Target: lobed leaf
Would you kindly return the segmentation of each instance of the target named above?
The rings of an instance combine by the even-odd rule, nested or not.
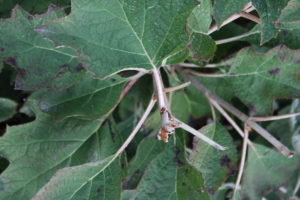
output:
[[[78,61],[78,56],[76,51],[66,46],[57,46],[51,41],[42,37],[33,30],[42,24],[64,16],[64,14],[61,9],[50,7],[47,13],[43,15],[37,15],[33,16],[28,13],[17,6],[13,11],[11,19],[0,20],[0,60],[4,60],[8,64],[14,67],[18,73],[15,84],[15,89],[30,90],[36,90],[42,88],[62,88],[67,87],[77,81],[84,74],[84,64]]]
[[[180,50],[188,42],[188,36],[185,30],[185,21],[195,4],[193,1],[187,0],[173,1],[169,0],[163,1],[135,1],[127,0],[123,1],[115,0],[108,1],[102,0],[74,0],[72,3],[72,10],[70,15],[65,18],[46,25],[38,29],[40,33],[55,41],[57,44],[71,46],[79,50],[81,54],[86,56],[89,70],[96,74],[96,76],[101,78],[106,77],[118,71],[130,68],[139,68],[150,69],[154,67],[158,67],[164,58]]]
[[[256,9],[262,22],[261,31],[261,44],[263,44],[273,38],[277,35],[278,31],[275,26],[275,23],[279,17],[283,8],[285,7],[288,1],[289,0],[279,0],[275,1],[271,0],[263,0],[265,1],[257,0],[252,0],[253,5]]]

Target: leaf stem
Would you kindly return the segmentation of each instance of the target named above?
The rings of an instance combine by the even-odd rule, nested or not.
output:
[[[244,138],[245,137],[244,133],[241,129],[237,124],[228,114],[218,103],[213,100],[209,98],[208,98],[212,105],[214,105],[214,106],[223,116],[232,126],[241,136],[242,137]],[[249,139],[248,141],[248,145],[254,150],[255,150],[255,148],[251,141]]]
[[[254,31],[252,32],[251,32],[243,34],[233,37],[219,40],[217,40],[214,42],[218,45],[227,43],[236,41],[245,37],[247,37],[251,35],[253,35],[261,32],[259,31]]]
[[[298,113],[283,114],[285,115],[274,116],[258,117],[251,117],[250,119],[253,121],[260,122],[267,121],[278,120],[285,119],[298,116],[300,115],[300,112],[296,112]]]
[[[112,159],[109,163],[109,164],[113,162],[126,148],[133,139],[149,115],[156,102],[156,99],[153,97],[152,97],[146,109],[141,118],[126,140],[114,155]]]
[[[244,167],[246,159],[247,151],[247,146],[249,134],[248,128],[247,126],[249,125],[245,124],[244,125],[244,136],[242,150],[241,158],[240,163],[239,170],[237,178],[234,189],[233,196],[233,197],[235,196],[240,184],[242,176],[244,169]]]
[[[178,126],[179,127],[194,135],[205,142],[217,149],[222,151],[226,150],[226,147],[224,147],[215,142],[206,136],[202,133],[198,131],[181,121],[177,119],[174,120],[177,121],[179,123]]]
[[[165,93],[173,92],[187,87],[190,85],[190,82],[185,82],[187,83],[184,83],[180,85],[172,87],[166,88],[164,90]]]
[[[293,153],[284,145],[273,136],[270,133],[255,122],[251,121],[249,117],[227,102],[222,99],[218,96],[213,93],[190,75],[182,71],[182,74],[200,91],[206,96],[208,96],[215,101],[220,105],[239,119],[243,122],[248,124],[250,126],[258,133],[274,146],[280,152],[284,155],[288,157],[292,157]]]

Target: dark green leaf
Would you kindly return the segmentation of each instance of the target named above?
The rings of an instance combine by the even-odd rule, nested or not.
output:
[[[164,148],[164,144],[155,137],[151,136],[150,136],[141,141],[137,149],[136,154],[132,161],[129,163],[128,168],[128,176],[129,176],[123,185],[123,187],[127,188],[136,186],[140,180],[146,168],[152,160],[158,156],[163,150]]]
[[[236,165],[237,159],[237,153],[231,137],[225,128],[221,125],[217,123],[213,123],[206,126],[199,131],[201,132],[219,144],[226,147],[228,149],[224,151],[215,150],[216,149],[204,142],[200,140],[195,140],[193,151],[189,158],[190,162],[196,169],[200,171],[203,175],[205,186],[211,194],[214,194],[217,190],[229,176],[233,175],[237,169]]]
[[[246,163],[246,167],[244,172],[244,176],[242,188],[244,193],[252,200],[261,199],[265,193],[271,189],[275,189],[287,182],[291,177],[295,171],[299,169],[299,159],[295,157],[291,158],[287,158],[282,155],[281,154],[261,145],[256,144],[255,147],[256,151],[249,149],[249,155]]]
[[[269,114],[271,110],[273,100],[277,98],[295,98],[300,96],[300,84],[299,80],[300,72],[299,67],[300,55],[298,50],[294,51],[282,46],[273,49],[264,54],[255,53],[252,49],[246,48],[239,52],[230,71],[233,76],[227,78],[232,85],[235,94],[255,112],[258,114]]]
[[[33,29],[48,21],[64,16],[63,12],[59,9],[55,8],[50,8],[46,14],[42,15],[33,16],[18,7],[13,10],[12,18],[0,21],[0,59],[14,67],[18,73],[16,78],[15,89],[30,90],[49,87],[58,88],[66,87],[72,84],[80,78],[84,71],[84,64],[77,61],[77,52],[70,48],[65,46],[56,46],[49,40],[42,37],[35,32]]]
[[[57,119],[61,119],[66,117],[75,116],[79,116],[90,119],[94,119],[101,118],[113,109],[117,103],[120,97],[122,90],[128,79],[121,78],[117,76],[113,76],[113,77],[106,80],[99,80],[95,79],[91,76],[87,76],[77,84],[65,90],[59,91],[51,91],[46,94],[42,99],[39,105],[41,110],[48,113],[53,116]]]
[[[99,120],[95,121],[87,121],[75,119],[70,119],[60,122],[53,121],[52,119],[43,115],[39,114],[34,122],[23,125],[10,127],[4,137],[0,138],[0,149],[1,155],[9,159],[10,163],[9,167],[1,174],[0,181],[3,189],[0,192],[0,199],[12,200],[19,199],[29,199],[49,180],[56,170],[62,167],[68,166],[71,161],[74,154],[81,146],[97,129],[101,123]]]
[[[208,194],[204,190],[203,185],[203,181],[201,175],[192,167],[186,163],[184,156],[184,150],[182,147],[174,146],[174,142],[168,142],[166,149],[153,160],[146,170],[144,175],[140,183],[137,188],[137,192],[134,199],[139,200],[149,199],[154,200],[159,199],[165,199],[184,200],[188,199],[192,200],[196,199],[207,200],[209,199]],[[176,143],[181,142],[177,138]]]

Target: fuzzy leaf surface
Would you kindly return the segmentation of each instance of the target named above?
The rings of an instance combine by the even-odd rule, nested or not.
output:
[[[271,0],[263,0],[265,1],[259,0],[252,0],[253,5],[256,9],[262,22],[261,31],[261,44],[262,44],[268,41],[273,38],[277,35],[278,31],[275,26],[275,23],[278,19],[280,15],[282,10],[286,5],[288,1],[289,0],[279,0],[275,1]]]
[[[150,164],[146,170],[144,175],[136,190],[135,198],[136,200],[145,199],[168,199],[181,200],[190,199],[194,200],[199,199],[208,200],[209,198],[207,192],[205,192],[203,185],[203,181],[200,173],[194,168],[188,164],[184,157],[184,150],[181,142],[179,138],[180,137],[176,137],[176,145],[171,141],[167,144],[165,150],[156,157]],[[173,140],[175,138],[170,138]]]
[[[212,123],[200,129],[200,132],[204,134],[219,144],[228,148],[224,151],[216,150],[211,146],[204,142],[200,140],[195,140],[192,154],[190,155],[189,160],[192,166],[193,166],[203,174],[205,185],[210,194],[214,194],[215,192],[223,183],[228,177],[234,174],[237,168],[236,166],[237,158],[237,153],[231,137],[225,128],[221,124],[217,123]]]
[[[236,96],[240,98],[250,109],[259,114],[270,114],[273,100],[279,98],[296,98],[300,96],[300,82],[299,78],[300,74],[300,56],[299,50],[292,50],[281,46],[272,49],[265,53],[259,54],[254,52],[252,49],[248,48],[241,50],[238,54],[230,70],[232,77],[228,77],[227,79],[231,83]]]
[[[255,147],[257,151],[256,152],[249,148],[249,157],[246,163],[246,167],[244,173],[244,177],[242,187],[243,191],[251,200],[255,200],[260,198],[265,195],[264,192],[271,189],[275,189],[287,182],[291,177],[295,171],[299,169],[299,158],[295,157],[291,158],[287,158],[280,154],[281,153],[276,152],[271,149],[261,145],[256,144]]]
[[[58,44],[71,46],[79,50],[81,54],[85,55],[89,70],[96,74],[97,77],[104,77],[121,70],[129,68],[141,68],[150,69],[154,67],[158,67],[164,58],[184,47],[188,40],[188,36],[185,30],[185,22],[190,12],[195,5],[195,2],[188,0],[173,1],[169,0],[163,1],[149,1],[145,0],[139,1],[123,0],[125,1],[113,0],[109,1],[103,0],[74,0],[72,3],[72,10],[70,15],[65,18],[49,24],[38,29],[39,32],[55,41]]]
[[[214,11],[213,15],[218,25],[221,25],[224,20],[225,20],[234,14],[239,13],[243,8],[248,1],[249,0],[216,0],[214,4]]]
[[[207,33],[210,27],[212,20],[212,5],[211,0],[201,0],[200,5],[194,8],[190,15],[188,19],[188,27],[194,32],[203,33]]]
[[[107,114],[117,103],[120,97],[121,92],[128,80],[129,79],[122,78],[115,76],[109,79],[105,80],[99,80],[95,79],[91,76],[85,76],[80,82],[73,86],[65,90],[57,91],[49,91],[41,100],[39,106],[41,110],[51,115],[57,119],[62,119],[66,117],[75,116],[79,116],[90,119],[95,119],[100,118]]]
[[[84,73],[84,65],[77,60],[77,52],[70,48],[65,46],[57,46],[49,40],[44,38],[34,31],[34,29],[44,23],[65,16],[61,9],[51,7],[46,14],[33,16],[28,13],[19,7],[16,7],[13,11],[11,18],[3,20],[0,20],[0,60],[4,60],[8,64],[14,67],[18,73],[15,83],[15,89],[30,90],[36,90],[42,88],[60,88],[67,87],[77,81]]]

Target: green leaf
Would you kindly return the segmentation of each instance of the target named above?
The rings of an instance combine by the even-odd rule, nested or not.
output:
[[[0,122],[6,121],[6,120],[11,118],[16,112],[17,104],[16,102],[6,98],[0,98]]]
[[[300,0],[290,0],[287,5],[282,11],[277,23],[280,28],[293,30],[294,29],[300,29]]]
[[[166,149],[153,160],[146,170],[143,178],[137,188],[136,195],[134,199],[139,200],[149,199],[154,200],[159,199],[171,199],[178,200],[195,199],[208,200],[209,198],[208,194],[204,190],[203,185],[203,181],[201,175],[192,167],[186,163],[184,156],[184,150],[182,146],[180,148],[181,143],[176,145],[180,145],[175,147],[174,142],[168,142]],[[181,141],[178,138],[176,141],[178,143]]]
[[[192,58],[198,60],[208,60],[212,58],[213,57],[217,47],[213,39],[209,36],[204,34],[198,33],[194,33],[193,35],[192,33],[191,43],[189,47],[191,54]]]
[[[97,132],[96,134],[89,138],[73,156],[72,161],[72,166],[78,165],[74,167],[68,167],[58,170],[54,176],[50,180],[33,198],[36,200],[41,199],[45,200],[48,199],[50,200],[55,199],[59,200],[72,199],[84,199],[95,200],[100,198],[105,200],[120,199],[121,193],[121,167],[119,158],[112,162],[112,154],[115,153],[121,144],[121,136],[115,126],[114,122],[108,119]],[[87,160],[85,159],[91,157],[91,159]]]
[[[188,27],[194,32],[203,33],[207,33],[210,27],[212,20],[212,16],[211,18],[212,12],[212,5],[211,0],[201,0],[199,5],[193,9],[188,19]]]
[[[51,179],[31,200],[47,200],[84,199],[94,200],[99,199],[108,200],[115,199],[120,199],[121,193],[120,182],[121,180],[120,173],[121,175],[119,159],[115,160],[111,165],[112,156],[110,156],[101,161],[89,163],[73,167],[65,168],[59,170]]]
[[[186,90],[186,93],[188,98],[191,105],[191,113],[194,117],[198,118],[207,115],[211,114],[211,112],[209,104],[207,101],[206,97],[201,93],[193,86],[189,86]],[[234,94],[231,87],[227,82],[226,79],[220,78],[215,78],[197,77],[195,76],[196,79],[203,84],[212,91],[222,98],[227,101],[231,101],[232,98]]]
[[[224,20],[225,21],[228,18],[234,14],[238,13],[242,10],[246,3],[248,3],[248,0],[215,0],[214,7],[214,11],[213,15],[215,20],[216,20],[218,26],[220,26]]]
[[[101,118],[113,109],[117,103],[120,97],[120,95],[124,86],[129,80],[118,76],[113,76],[112,78],[105,80],[99,80],[95,79],[91,76],[87,76],[77,84],[65,90],[57,91],[49,91],[41,100],[39,106],[41,110],[53,116],[57,119],[62,119],[66,117],[75,116],[79,116],[90,119],[94,119]]]
[[[13,11],[11,19],[1,20],[0,23],[0,59],[14,67],[18,73],[16,78],[15,89],[32,90],[49,87],[58,88],[66,87],[72,84],[82,76],[84,72],[84,64],[77,61],[77,52],[70,48],[65,46],[56,46],[49,40],[44,38],[35,32],[34,29],[44,23],[64,16],[62,11],[56,8],[50,8],[46,14],[33,16],[23,10],[19,7],[16,7]]]
[[[159,66],[163,59],[183,48],[188,41],[188,35],[185,31],[185,22],[190,12],[195,5],[193,1],[188,0],[174,1],[169,0],[163,1],[145,1],[147,0],[136,1],[126,0],[122,1],[116,0],[106,1],[100,0],[96,1],[82,0],[74,0],[72,3],[72,11],[70,15],[65,18],[46,25],[38,29],[38,31],[61,45],[65,45],[74,47],[80,51],[80,53],[88,57],[87,62],[89,70],[93,72],[99,77],[104,77],[121,70],[131,68],[142,68],[149,69]]]
[[[187,122],[192,112],[192,106],[190,101],[186,93],[182,91],[179,91],[172,94],[172,98],[171,109],[175,117],[182,121]]]
[[[53,5],[61,6],[67,6],[70,2],[70,0],[42,0],[44,1],[34,0],[27,1],[21,0],[8,0],[10,1],[4,0],[0,0],[0,16],[3,17],[8,17],[8,16],[15,5],[17,5],[17,4],[21,6],[25,9],[30,11],[32,13],[41,13],[45,12],[50,4],[55,4],[50,6],[55,6]]]
[[[224,151],[215,150],[216,149],[204,142],[200,140],[195,140],[193,151],[190,156],[189,160],[192,166],[193,166],[202,173],[204,180],[205,186],[209,192],[209,193],[213,195],[229,176],[233,175],[233,174],[237,168],[236,166],[237,158],[237,153],[231,137],[225,128],[221,125],[217,123],[212,123],[199,130],[204,134],[219,144],[228,148]]]
[[[285,7],[288,1],[289,0],[275,0],[277,1],[271,0],[263,0],[265,1],[257,0],[252,0],[253,5],[256,9],[262,22],[261,29],[261,44],[263,44],[273,38],[277,35],[278,31],[275,27],[275,23],[279,17],[283,8]]]
[[[0,181],[2,188],[0,191],[0,199],[14,200],[17,199],[29,199],[50,179],[57,169],[68,166],[73,159],[73,155],[79,150],[82,144],[97,130],[101,123],[100,120],[90,121],[81,120],[73,118],[58,122],[42,114],[38,114],[35,121],[24,125],[9,127],[5,135],[0,140],[0,151],[1,155],[8,159],[10,163],[9,167],[1,174]]]
[[[136,187],[136,186],[142,177],[146,168],[152,160],[158,156],[164,149],[164,144],[155,137],[154,136],[150,136],[141,141],[137,149],[135,157],[131,160],[128,166],[128,170],[127,172],[128,176],[126,180],[123,184],[123,188],[127,188]]]
[[[234,76],[226,78],[232,85],[235,94],[255,112],[258,114],[270,114],[273,100],[277,98],[296,98],[300,96],[300,89],[299,74],[300,76],[299,63],[300,59],[298,50],[294,51],[282,46],[271,49],[271,50],[264,54],[255,53],[252,49],[246,48],[239,52],[229,72]]]
[[[267,191],[278,188],[289,180],[295,171],[299,169],[299,159],[296,157],[291,158],[287,158],[282,155],[281,154],[261,145],[255,144],[256,152],[249,148],[249,155],[246,164],[243,181],[242,190],[249,198],[251,200],[261,199],[265,195]]]

